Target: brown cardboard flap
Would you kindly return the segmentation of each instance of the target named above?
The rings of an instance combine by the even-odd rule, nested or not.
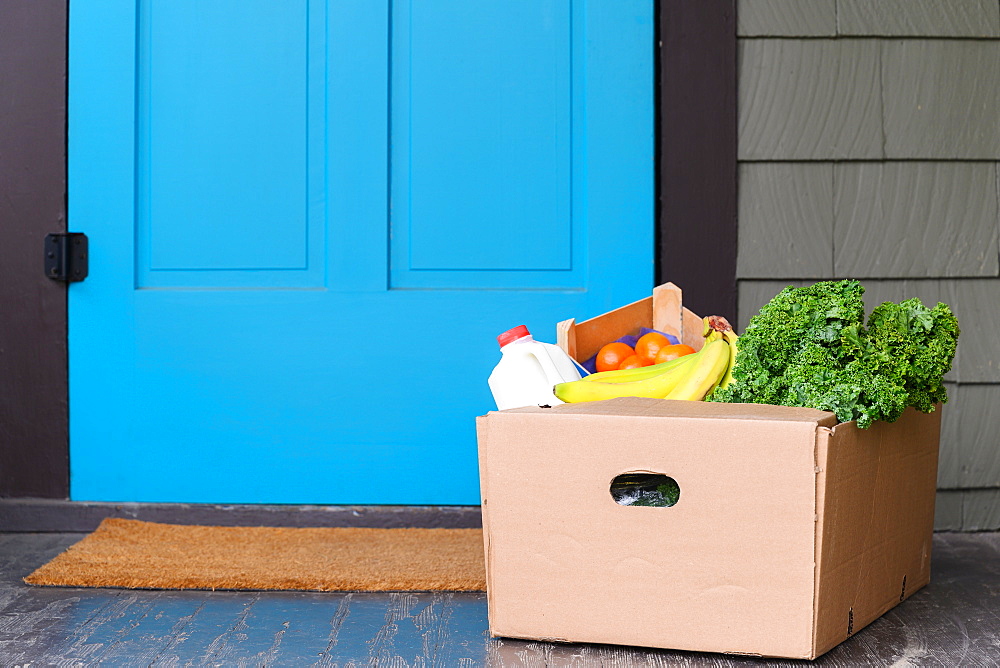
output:
[[[601,401],[559,405],[551,408],[542,408],[535,406],[512,409],[498,412],[504,414],[543,413],[554,415],[602,415],[660,417],[667,418],[676,417],[806,422],[830,428],[837,423],[833,413],[807,408],[798,408],[757,404],[732,404],[698,401],[681,401],[632,397],[623,397]]]
[[[851,422],[820,430],[817,436],[817,567],[814,654],[822,654],[890,609],[929,581],[929,574],[940,425],[940,409],[927,415],[910,408],[894,423],[877,422],[864,431]]]

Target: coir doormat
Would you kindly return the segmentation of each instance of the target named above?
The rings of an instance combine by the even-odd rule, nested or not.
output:
[[[218,527],[172,525],[122,519],[105,519],[97,530],[24,579],[27,584],[78,587],[105,587],[155,589],[366,591],[485,591],[485,576],[482,531],[478,529],[423,529]]]

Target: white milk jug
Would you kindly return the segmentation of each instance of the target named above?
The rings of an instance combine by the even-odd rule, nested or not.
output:
[[[499,410],[524,406],[545,405],[554,405],[564,403],[556,398],[552,391],[553,386],[558,383],[579,380],[581,375],[576,365],[568,355],[556,345],[535,341],[526,327],[522,325],[505,332],[497,337],[502,357],[490,376],[488,382]]]

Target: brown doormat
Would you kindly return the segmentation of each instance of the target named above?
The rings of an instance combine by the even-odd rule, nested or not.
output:
[[[79,587],[105,587],[153,589],[305,590],[328,591],[485,591],[485,574],[482,531],[478,529],[445,529],[297,528],[182,526],[121,519],[105,519],[97,530],[24,579],[28,584]]]

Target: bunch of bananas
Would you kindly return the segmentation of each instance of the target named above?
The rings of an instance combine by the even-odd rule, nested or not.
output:
[[[732,372],[737,352],[737,335],[726,319],[719,316],[708,316],[703,319],[705,343],[700,351],[663,363],[640,368],[600,372],[586,376],[581,380],[557,384],[554,388],[555,396],[567,403],[575,403],[623,397],[642,397],[702,401],[718,388],[727,386],[732,380]]]

